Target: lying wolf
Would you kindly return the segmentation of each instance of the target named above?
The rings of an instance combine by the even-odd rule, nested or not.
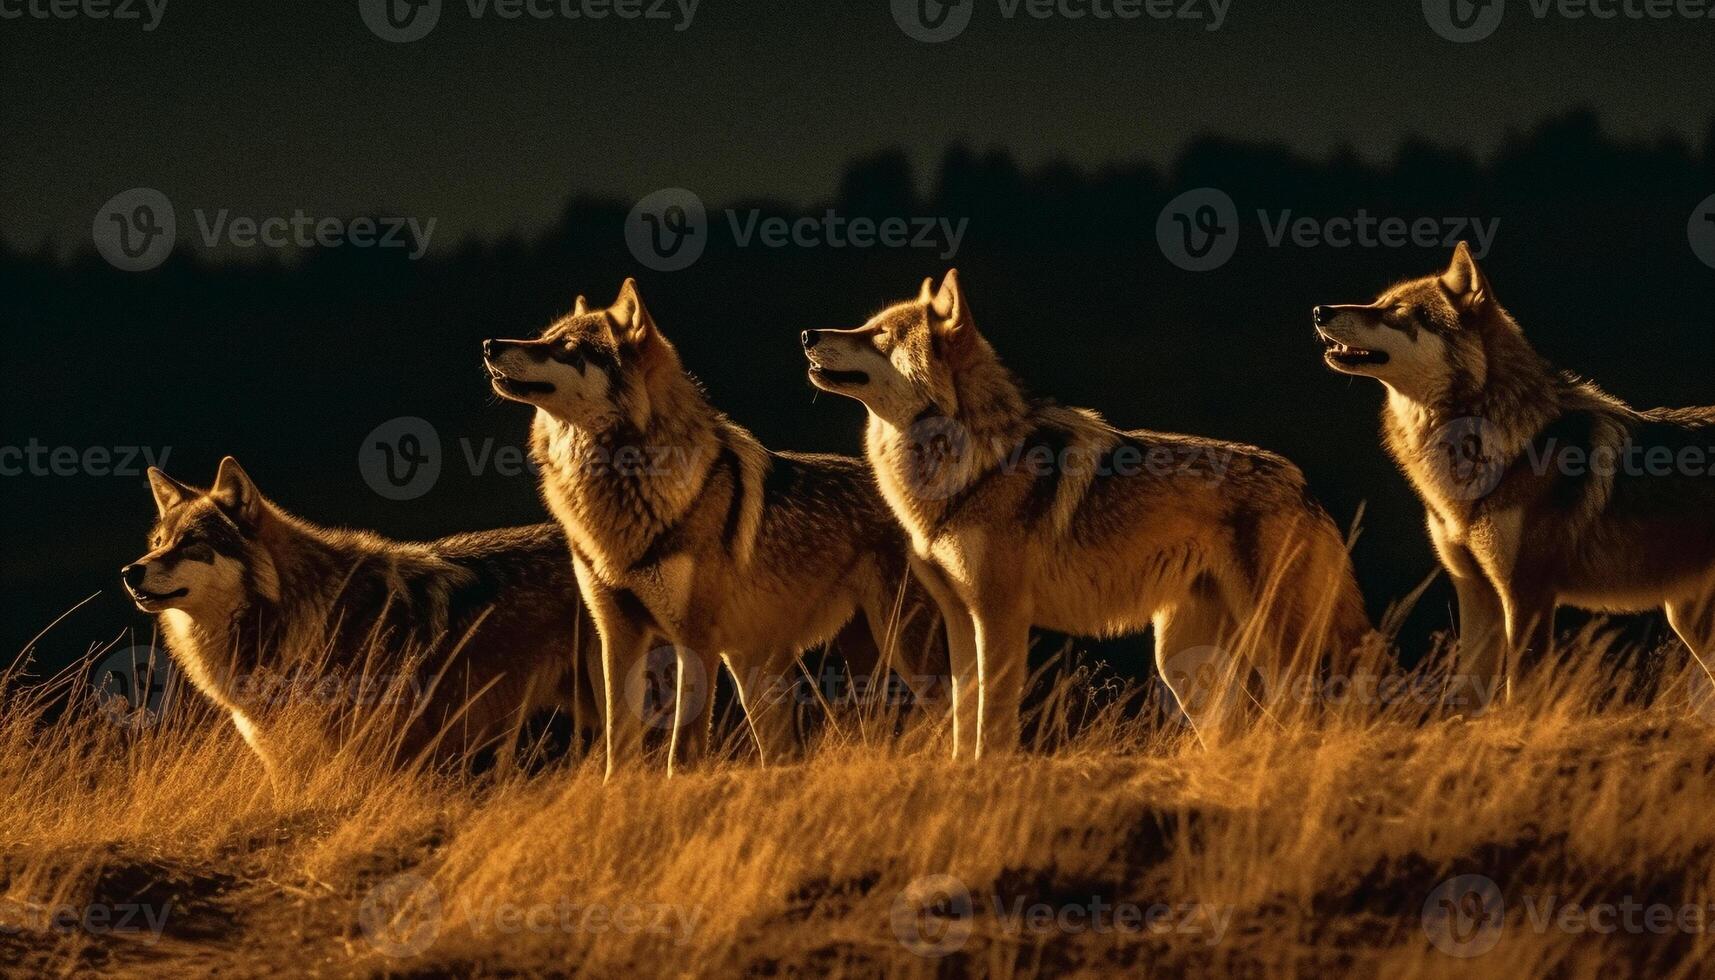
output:
[[[225,710],[277,780],[292,749],[270,738],[270,718],[292,697],[326,698],[331,690],[353,704],[392,709],[397,760],[428,752],[438,760],[490,748],[508,749],[524,719],[542,709],[560,709],[572,717],[575,728],[595,729],[597,717],[589,682],[578,683],[579,664],[593,664],[597,647],[565,558],[565,538],[552,524],[458,535],[424,543],[399,542],[361,531],[324,529],[294,517],[264,497],[235,460],[227,456],[209,490],[186,486],[153,467],[148,473],[159,515],[146,554],[122,570],[123,583],[140,610],[158,615],[170,655],[197,689]]]

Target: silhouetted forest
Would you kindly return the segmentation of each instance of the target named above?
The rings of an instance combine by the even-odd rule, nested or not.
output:
[[[806,381],[796,335],[806,327],[852,326],[952,263],[961,270],[979,326],[1032,388],[1098,410],[1122,426],[1180,430],[1257,443],[1296,460],[1342,524],[1368,501],[1355,561],[1374,614],[1434,569],[1419,504],[1377,441],[1380,386],[1327,372],[1308,320],[1313,304],[1364,300],[1391,281],[1441,268],[1446,248],[1270,247],[1258,210],[1271,215],[1499,219],[1485,266],[1499,295],[1543,353],[1638,405],[1715,403],[1715,274],[1687,246],[1687,219],[1715,187],[1715,120],[1701,143],[1616,141],[1591,113],[1572,113],[1520,134],[1491,155],[1413,141],[1379,164],[1342,153],[1320,160],[1228,137],[1198,140],[1165,166],[1139,164],[1086,173],[1065,165],[1023,169],[1004,151],[952,146],[923,182],[899,150],[854,161],[825,201],[803,209],[769,201],[708,201],[714,234],[700,261],[683,271],[655,274],[632,259],[621,230],[633,202],[573,196],[546,232],[494,241],[437,242],[416,262],[399,250],[334,248],[219,265],[189,246],[149,273],[117,272],[87,246],[70,259],[8,250],[0,255],[0,321],[6,326],[3,445],[170,447],[167,470],[191,483],[210,480],[221,454],[235,454],[269,495],[304,517],[415,538],[544,518],[530,474],[499,474],[483,448],[523,445],[528,412],[490,396],[478,355],[483,337],[529,335],[583,294],[602,304],[633,274],[656,318],[720,406],[774,447],[859,452],[862,413],[854,402],[815,394]],[[134,624],[145,639],[150,627],[118,591],[116,570],[141,552],[154,507],[140,469],[135,477],[0,476],[6,593],[0,646],[16,651],[63,610],[97,589],[105,593],[44,639],[38,655],[52,665]],[[817,216],[830,206],[843,217],[937,216],[970,223],[950,264],[935,249],[736,246],[725,230],[725,208]],[[1242,230],[1235,257],[1214,272],[1187,273],[1165,259],[1154,234],[1161,208],[1182,190],[1218,187],[1236,202]],[[397,416],[423,416],[440,431],[443,459],[439,483],[418,500],[387,501],[363,482],[356,460],[366,433]],[[1449,623],[1448,592],[1438,584],[1413,617],[1407,646]],[[180,237],[196,234],[188,215],[180,215]],[[466,453],[488,464],[474,475]]]

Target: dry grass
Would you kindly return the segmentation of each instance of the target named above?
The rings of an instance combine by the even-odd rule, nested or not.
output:
[[[1595,975],[1604,965],[1661,977],[1697,976],[1715,952],[1684,909],[1695,906],[1715,920],[1715,711],[1706,680],[1679,647],[1628,658],[1588,632],[1558,670],[1536,670],[1506,706],[1470,719],[1408,697],[1334,713],[1300,713],[1281,703],[1246,737],[1206,750],[1145,691],[1093,699],[1086,672],[1067,672],[1038,710],[1039,750],[979,767],[947,762],[943,734],[917,714],[898,738],[882,709],[840,708],[801,764],[760,770],[735,750],[727,761],[671,780],[639,771],[604,785],[594,765],[566,761],[532,777],[512,771],[478,777],[387,771],[359,746],[323,758],[297,787],[277,797],[236,733],[195,697],[178,698],[154,726],[115,726],[75,674],[45,688],[4,680],[0,750],[0,960],[21,971],[195,975],[578,972],[591,975],[780,973],[1318,975],[1335,968],[1391,977]],[[1456,875],[1484,875],[1505,902],[1453,925],[1485,953],[1466,960],[1434,946],[1423,911],[1439,884]],[[1583,924],[1560,917],[1606,903],[1620,915]],[[1630,902],[1668,911],[1625,913]]]

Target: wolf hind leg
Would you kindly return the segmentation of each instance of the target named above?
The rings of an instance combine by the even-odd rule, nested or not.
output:
[[[1666,603],[1665,610],[1669,624],[1680,638],[1688,646],[1701,669],[1709,686],[1705,688],[1705,692],[1715,692],[1715,581],[1706,584],[1701,596],[1689,600]]]
[[[1222,743],[1239,728],[1248,712],[1245,702],[1250,699],[1251,665],[1230,649],[1238,626],[1229,604],[1212,584],[1204,580],[1172,604],[1159,609],[1153,617],[1158,672],[1202,745],[1209,747]]]
[[[793,757],[797,751],[795,691],[799,677],[797,655],[786,655],[769,658],[758,667],[745,668],[742,654],[727,653],[722,656],[733,676],[739,701],[764,766],[781,765]]]

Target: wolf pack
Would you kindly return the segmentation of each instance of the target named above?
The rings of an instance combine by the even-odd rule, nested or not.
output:
[[[156,616],[171,658],[275,773],[283,763],[268,713],[243,687],[257,665],[376,663],[427,650],[397,743],[403,753],[443,747],[452,728],[462,749],[515,739],[525,716],[562,710],[614,772],[661,762],[639,670],[665,655],[674,680],[665,697],[665,769],[671,774],[710,756],[714,678],[725,670],[761,764],[787,762],[801,749],[795,703],[779,693],[803,672],[806,653],[835,642],[853,674],[902,678],[960,760],[985,761],[1018,751],[1033,629],[1104,639],[1153,629],[1158,671],[1202,741],[1244,734],[1284,674],[1353,671],[1360,650],[1377,645],[1341,531],[1289,460],[1260,448],[1187,435],[1115,428],[1099,414],[1030,395],[984,336],[955,270],[851,329],[806,329],[799,336],[811,384],[866,408],[862,457],[774,451],[712,405],[629,279],[605,308],[583,299],[531,339],[488,339],[480,350],[494,393],[533,410],[528,441],[551,522],[412,543],[311,524],[276,505],[229,456],[205,489],[148,471],[158,515],[146,553],[121,572],[136,607]],[[1715,407],[1639,411],[1539,357],[1463,243],[1444,271],[1398,284],[1368,303],[1316,306],[1311,317],[1328,368],[1383,384],[1383,442],[1424,503],[1429,536],[1458,595],[1457,668],[1448,684],[1476,708],[1507,699],[1516,672],[1551,657],[1557,605],[1620,613],[1660,609],[1707,673],[1715,653]],[[1198,696],[1195,677],[1168,664],[1194,650],[1229,651],[1243,712]]]

